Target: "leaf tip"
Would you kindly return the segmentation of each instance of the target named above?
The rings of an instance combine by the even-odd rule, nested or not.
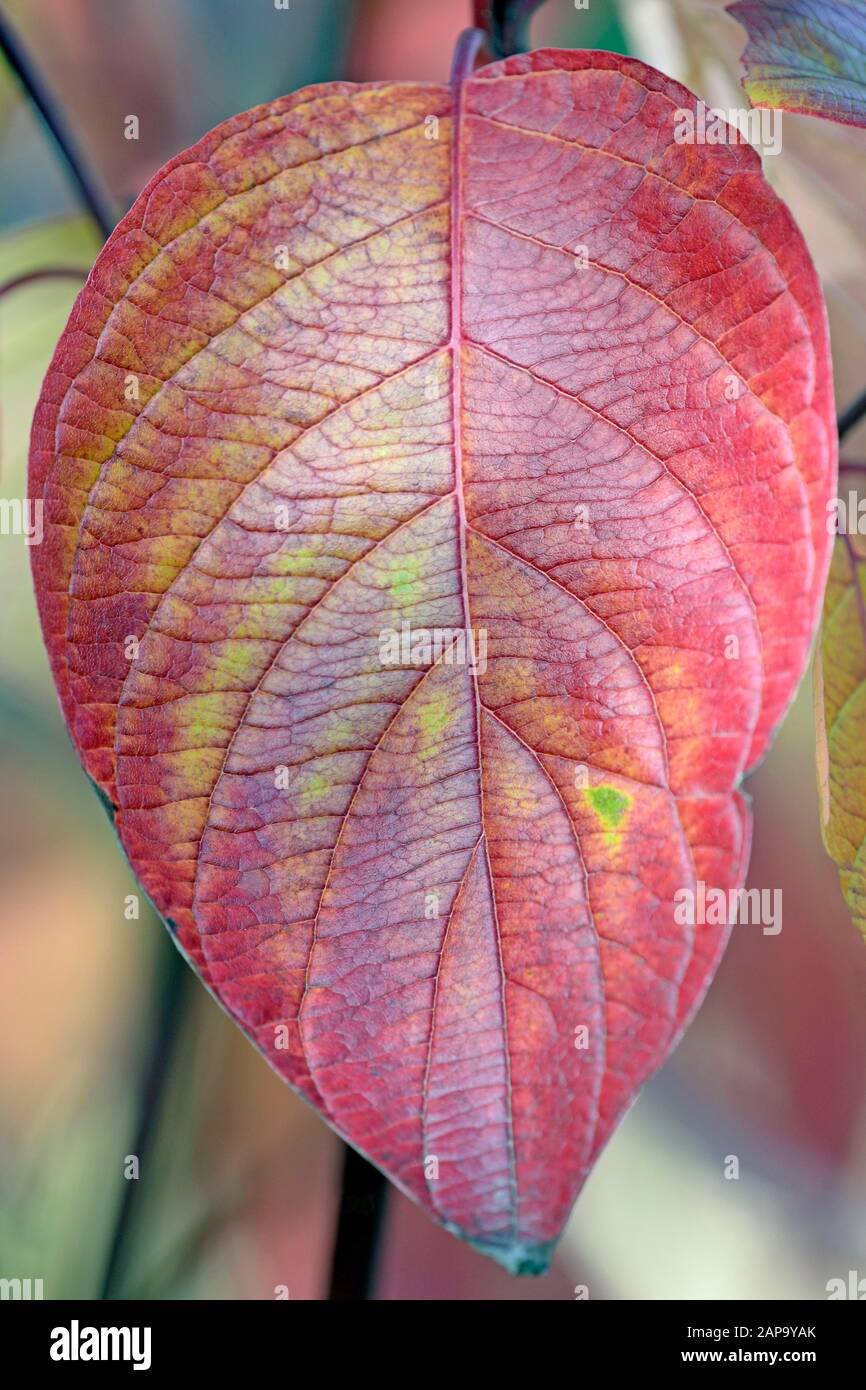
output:
[[[494,1260],[514,1276],[542,1276],[548,1272],[556,1242],[550,1241],[535,1245],[519,1242],[506,1244],[498,1242],[481,1240],[467,1235],[465,1231],[455,1230],[457,1234],[480,1253]]]

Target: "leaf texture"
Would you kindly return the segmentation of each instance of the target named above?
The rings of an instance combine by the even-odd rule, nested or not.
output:
[[[158,173],[110,239],[76,305],[47,377],[32,431],[31,492],[45,501],[46,539],[33,558],[40,614],[65,715],[86,768],[114,809],[116,827],[138,876],[206,984],[282,1075],[431,1215],[517,1272],[542,1270],[588,1169],[637,1089],[668,1053],[702,996],[724,944],[724,928],[677,924],[674,894],[695,883],[738,886],[748,857],[749,813],[737,785],[763,751],[802,671],[827,568],[826,500],[833,488],[835,438],[823,303],[802,239],[746,145],[677,145],[674,116],[696,98],[653,69],[609,53],[541,51],[485,67],[459,86],[330,83],[231,119]],[[382,631],[451,633],[438,656],[382,663]],[[486,642],[486,661],[458,660],[467,630]]]

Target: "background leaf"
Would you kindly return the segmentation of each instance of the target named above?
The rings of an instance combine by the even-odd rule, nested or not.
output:
[[[866,546],[863,535],[843,534],[836,538],[825,600],[818,655],[814,673],[814,686],[822,833],[827,851],[839,867],[841,885],[855,925],[866,937],[866,756]]]
[[[728,11],[744,25],[750,37],[742,57],[747,72],[742,82],[754,106],[775,107],[849,124],[866,126],[866,4],[861,0],[737,0]]]

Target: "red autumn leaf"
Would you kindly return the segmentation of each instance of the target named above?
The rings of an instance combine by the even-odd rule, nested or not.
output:
[[[337,83],[308,89],[228,121],[156,175],[102,251],[55,354],[34,419],[31,493],[45,502],[45,543],[33,552],[40,614],[65,715],[87,770],[106,796],[135,871],[203,979],[277,1070],[430,1214],[516,1271],[542,1269],[588,1169],[638,1087],[666,1056],[702,996],[724,944],[725,928],[680,923],[679,890],[742,883],[750,821],[737,784],[762,752],[800,677],[824,582],[835,456],[827,336],[819,288],[801,237],[748,146],[677,144],[676,113],[697,99],[657,71],[611,53],[542,51],[489,66],[454,86]]]

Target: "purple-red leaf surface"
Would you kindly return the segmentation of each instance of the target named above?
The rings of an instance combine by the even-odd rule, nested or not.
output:
[[[135,871],[203,979],[278,1071],[430,1214],[516,1271],[542,1269],[589,1168],[639,1086],[667,1054],[702,996],[724,944],[725,928],[679,922],[680,890],[742,883],[750,821],[737,784],[764,749],[802,671],[827,568],[826,501],[834,486],[835,438],[823,303],[804,243],[748,146],[677,144],[676,112],[697,100],[654,69],[607,53],[542,51],[490,65],[456,86],[336,83],[308,89],[230,120],[160,171],[113,234],[77,302],[46,379],[32,434],[32,495],[45,500],[45,542],[33,552],[39,608],[64,712],[86,768],[106,796]]]

